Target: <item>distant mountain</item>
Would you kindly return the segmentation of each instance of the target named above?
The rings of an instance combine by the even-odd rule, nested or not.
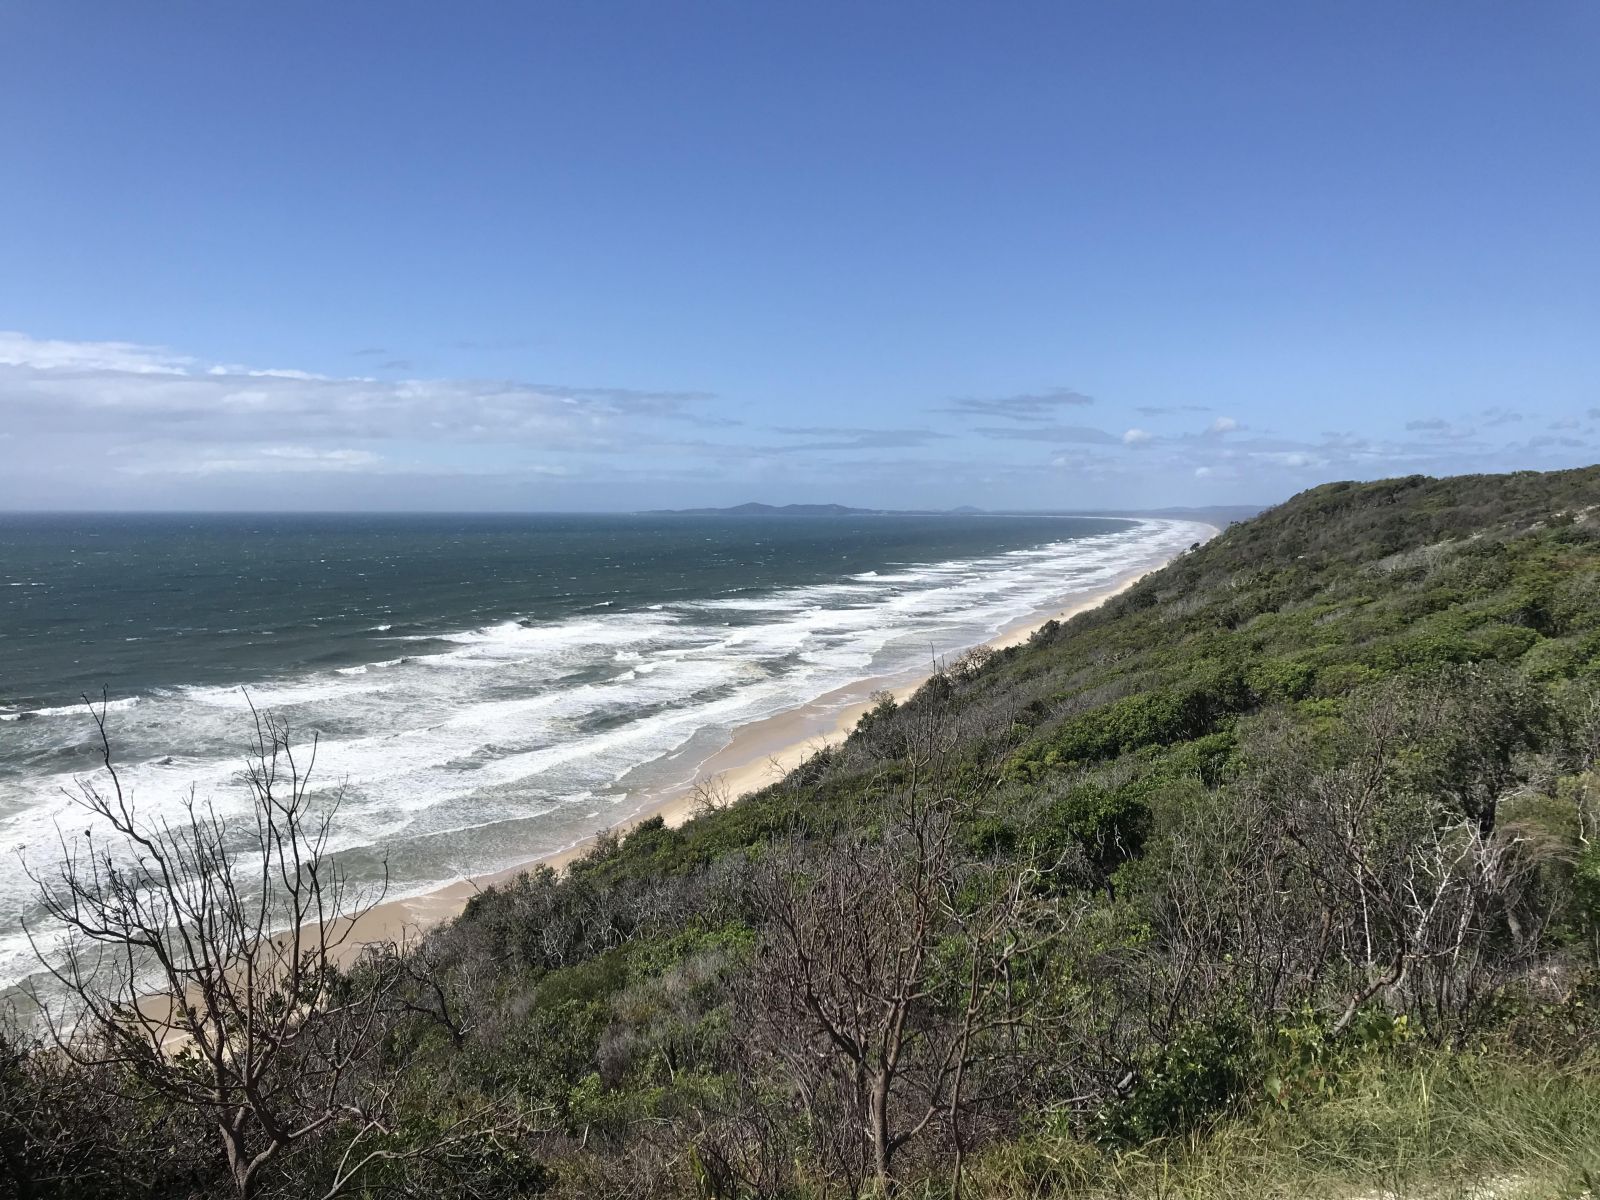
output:
[[[1046,515],[1129,518],[1148,517],[1171,517],[1206,521],[1220,528],[1255,515],[1262,510],[1262,506],[1217,506],[1139,510],[1129,509],[1105,510],[1065,509],[1053,510],[987,510],[968,504],[944,510],[914,510],[864,508],[835,504],[797,504],[775,505],[757,502],[749,502],[735,506],[648,510],[650,515],[795,516],[897,515],[908,516],[977,515]]]
[[[858,508],[836,504],[790,504],[778,506],[755,502],[751,502],[729,507],[650,510],[655,513],[667,513],[687,515],[773,515],[814,516],[879,514],[885,510]]]

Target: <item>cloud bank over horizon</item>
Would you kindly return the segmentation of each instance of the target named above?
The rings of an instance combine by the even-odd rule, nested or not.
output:
[[[411,358],[374,347],[353,353],[401,376],[339,375],[281,366],[244,366],[136,342],[72,340],[0,331],[0,509],[620,509],[734,503],[749,499],[907,507],[1093,508],[1272,502],[1328,479],[1575,466],[1600,458],[1600,406],[1559,413],[1524,411],[1511,402],[1470,411],[1395,413],[1393,429],[1303,431],[1174,397],[1170,404],[1122,404],[1061,385],[990,395],[928,396],[918,424],[842,425],[794,412],[788,424],[757,423],[742,398],[679,385],[656,390],[491,378],[411,377]],[[838,396],[817,409],[837,412]]]

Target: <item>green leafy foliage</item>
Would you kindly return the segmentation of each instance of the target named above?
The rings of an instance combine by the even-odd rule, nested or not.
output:
[[[1102,1106],[1096,1118],[1101,1138],[1128,1145],[1184,1134],[1235,1109],[1247,1096],[1252,1080],[1260,1076],[1256,1040],[1248,1023],[1236,1017],[1224,1016],[1212,1022],[1183,1029],[1158,1050],[1150,1054],[1135,1071],[1129,1094]]]

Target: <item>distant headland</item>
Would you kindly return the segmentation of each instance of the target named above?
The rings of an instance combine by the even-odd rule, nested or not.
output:
[[[669,514],[680,515],[780,515],[803,516],[863,515],[879,515],[889,510],[859,508],[836,504],[795,504],[777,505],[755,502],[749,502],[735,506],[648,510],[651,515]]]
[[[1143,517],[1160,517],[1202,520],[1223,527],[1234,521],[1246,519],[1262,511],[1264,506],[1252,505],[1131,509],[990,510],[970,505],[934,510],[914,510],[856,507],[834,503],[774,505],[760,502],[747,502],[735,506],[645,510],[646,515],[726,516],[941,516],[948,515],[965,516],[986,515],[990,516],[1045,515],[1136,518]]]

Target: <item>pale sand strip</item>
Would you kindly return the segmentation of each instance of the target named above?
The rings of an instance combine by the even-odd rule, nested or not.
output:
[[[637,811],[604,832],[624,833],[643,821],[659,815],[669,827],[679,827],[697,813],[703,792],[712,791],[721,801],[742,798],[777,781],[821,749],[844,741],[873,702],[872,697],[887,691],[902,703],[931,676],[933,667],[901,675],[868,678],[831,691],[806,704],[735,728],[728,745],[705,760],[690,782],[644,796]],[[413,943],[420,933],[460,915],[473,895],[546,865],[558,871],[593,848],[598,832],[562,849],[503,870],[460,880],[417,896],[382,901],[352,921],[335,921],[329,955],[335,962],[348,967],[368,945]],[[1040,610],[979,645],[998,650],[1022,643],[1050,620],[1062,621],[1098,606],[1129,588],[1160,564],[1127,573],[1105,588],[1073,595],[1065,606]],[[143,998],[140,1010],[169,1026],[161,1045],[173,1052],[189,1042],[170,1022],[171,1000],[165,992]],[[287,939],[287,932],[274,935],[274,940]]]
[[[741,798],[774,783],[818,751],[845,739],[872,704],[871,696],[886,691],[902,702],[930,677],[932,668],[902,675],[869,678],[829,692],[807,704],[737,727],[727,745],[704,761],[690,782],[643,796],[637,811],[605,832],[623,833],[645,820],[660,816],[669,827],[679,827],[696,814],[707,791],[723,799]],[[360,918],[344,947],[351,955],[363,944],[410,939],[427,928],[457,916],[474,894],[545,865],[558,871],[593,848],[597,833],[555,852],[504,870],[457,881],[425,894],[382,902]],[[1105,588],[1071,596],[1063,607],[1051,607],[1024,618],[981,645],[995,650],[1023,643],[1050,620],[1062,621],[1107,602],[1165,563],[1157,563],[1127,573]]]

